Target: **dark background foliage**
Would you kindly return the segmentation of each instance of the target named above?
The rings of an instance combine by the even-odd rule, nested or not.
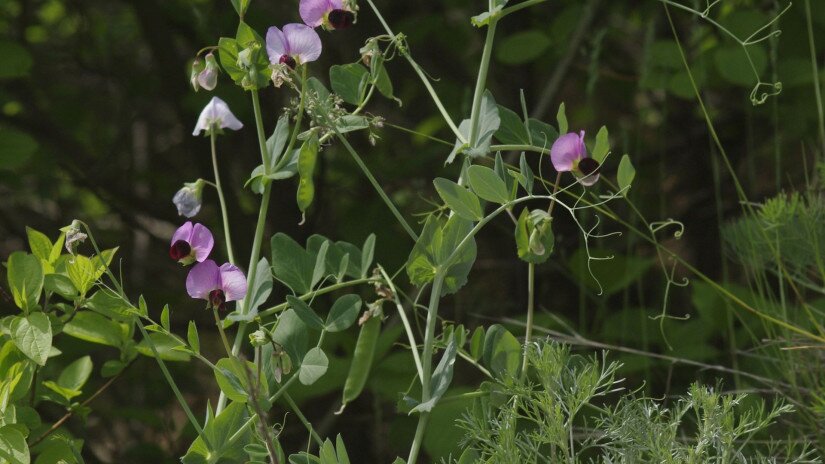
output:
[[[181,221],[170,199],[184,181],[211,177],[208,140],[190,135],[198,114],[212,93],[191,91],[187,66],[197,50],[232,32],[238,21],[228,0],[6,0],[0,4],[0,257],[26,246],[26,224],[53,236],[75,217],[89,222],[105,247],[120,245],[119,262],[128,293],[145,295],[153,313],[169,302],[174,330],[183,333],[190,318],[199,322],[207,353],[220,354],[217,333],[208,334],[211,315],[184,294],[185,271],[167,257],[168,238]],[[663,242],[707,275],[720,280],[730,271],[718,227],[741,213],[729,174],[719,161],[674,42],[663,6],[659,1],[554,0],[507,18],[500,26],[488,86],[499,103],[519,112],[519,88],[524,90],[530,115],[554,124],[557,105],[565,101],[571,126],[594,135],[601,125],[609,126],[614,155],[629,153],[639,172],[631,196],[650,220],[674,218],[685,223],[684,237]],[[699,17],[671,9],[682,42],[721,138],[750,199],[757,200],[804,185],[818,147],[816,109],[803,5],[800,0],[778,21],[782,36],[750,49],[764,82],[783,81],[783,93],[756,107],[747,98],[755,82],[739,46]],[[615,292],[600,297],[581,267],[582,243],[571,220],[558,216],[556,258],[537,269],[539,325],[560,328],[559,320],[587,338],[715,364],[736,365],[730,353],[748,348],[718,327],[729,311],[702,287],[671,288],[667,312],[690,320],[665,320],[663,327],[674,349],[669,350],[650,315],[661,313],[665,281],[649,245],[606,217],[599,230],[624,230],[624,237],[595,241],[601,255],[617,254],[616,262],[594,264],[595,274]],[[95,411],[84,422],[76,418],[67,424],[73,433],[87,440],[86,462],[175,462],[194,437],[153,360],[142,357],[92,405]],[[362,132],[349,138],[406,216],[431,210],[433,176],[454,176],[458,165],[443,165],[450,147],[391,128],[394,124],[453,142],[424,88],[404,60],[394,59],[387,67],[402,105],[377,97],[366,110],[387,119],[374,148]],[[295,202],[295,180],[275,183],[268,233],[286,232],[300,242],[313,233],[361,244],[370,231],[378,234],[377,260],[392,270],[402,265],[412,244],[344,151],[334,144],[321,155],[316,200],[303,226]],[[468,113],[484,34],[468,22],[487,2],[449,1],[377,2],[393,29],[405,33],[413,55],[430,76],[454,120]],[[359,462],[386,462],[405,449],[414,426],[412,419],[395,415],[394,392],[408,389],[411,373],[393,365],[400,357],[380,363],[367,393],[342,416],[331,415],[340,403],[334,378],[299,396],[309,417],[325,434],[343,433]],[[511,223],[502,219],[479,236],[479,256],[466,289],[444,302],[442,316],[471,326],[522,317],[526,301],[526,266],[515,257]],[[219,151],[237,251],[248,257],[257,209],[257,196],[241,188],[259,157],[249,96],[222,76],[215,94],[226,100],[247,128],[220,137]],[[652,396],[682,391],[695,379],[710,381],[723,373],[617,354],[625,363],[629,386],[644,386]],[[356,26],[344,32],[322,33],[324,53],[310,70],[324,80],[329,65],[357,61],[364,40],[383,31],[364,4]],[[744,37],[766,23],[786,2],[739,0],[721,2],[711,16]],[[218,393],[210,372],[193,363],[174,365],[174,372],[196,412],[215,402]],[[297,1],[254,0],[247,21],[260,32],[271,26],[298,21]],[[442,427],[433,427],[426,447],[435,456],[452,450],[460,436],[449,424],[465,403],[442,412]],[[262,93],[266,130],[272,131],[280,109],[292,104],[286,92],[270,88]],[[287,414],[283,441],[293,452],[305,446],[306,433],[294,416]],[[104,348],[77,341],[59,347],[67,354],[91,353],[98,367],[111,354]],[[207,189],[200,220],[220,232],[220,215],[214,191]],[[825,45],[825,8],[813,1],[815,39]],[[532,169],[552,179],[552,164],[531,154]],[[461,385],[476,385],[480,378],[464,365],[457,376]],[[620,156],[613,156],[604,171],[612,178]],[[739,329],[754,321],[741,313],[734,324]],[[2,313],[15,311],[11,302],[0,299]],[[352,333],[334,342],[350,347]],[[623,217],[632,217],[628,208],[618,207]],[[690,276],[678,266],[675,277]]]

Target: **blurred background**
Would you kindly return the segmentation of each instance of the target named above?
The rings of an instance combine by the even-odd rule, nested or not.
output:
[[[170,235],[182,221],[170,199],[183,182],[212,178],[208,139],[190,135],[200,111],[213,94],[224,99],[247,128],[220,136],[217,146],[237,254],[249,256],[259,196],[241,188],[259,159],[250,97],[223,75],[215,92],[192,91],[187,67],[198,50],[234,33],[238,20],[228,0],[1,0],[0,5],[0,258],[26,246],[26,225],[54,236],[75,217],[90,223],[103,247],[117,247],[127,293],[144,295],[154,315],[168,302],[174,331],[183,335],[189,320],[197,320],[206,356],[217,358],[221,349],[208,312],[184,293],[185,270],[167,257]],[[706,275],[761,305],[738,260],[731,259],[736,239],[724,234],[743,214],[732,179],[714,145],[684,67],[662,3],[654,0],[553,0],[511,16],[499,25],[488,86],[499,103],[520,113],[519,91],[523,89],[530,115],[554,125],[558,104],[565,102],[571,130],[585,130],[593,136],[603,124],[610,129],[613,154],[602,171],[612,179],[621,154],[628,152],[638,172],[629,197],[649,222],[673,218],[684,223],[685,234],[676,240],[673,228],[659,234],[662,243]],[[606,291],[603,296],[583,267],[585,256],[579,231],[562,213],[556,222],[556,256],[537,270],[538,325],[601,343],[762,374],[771,370],[754,352],[770,333],[750,314],[734,307],[683,266],[666,267],[676,281],[689,277],[689,287],[669,286],[651,243],[606,216],[597,230],[624,235],[591,242],[594,255],[616,257],[592,266]],[[782,93],[754,106],[749,95],[757,82],[741,46],[700,17],[670,7],[678,35],[719,136],[748,198],[759,203],[782,192],[804,191],[815,182],[821,149],[805,3],[799,0],[763,35],[780,28],[782,33],[747,49],[763,83],[782,82]],[[411,221],[421,220],[436,198],[430,179],[455,176],[460,163],[444,166],[450,148],[423,135],[454,142],[423,86],[404,60],[396,58],[387,65],[400,104],[378,96],[366,110],[387,120],[374,147],[361,131],[348,137],[392,198]],[[195,436],[152,359],[141,357],[91,405],[95,411],[85,419],[73,418],[66,426],[86,441],[85,462],[177,462]],[[317,196],[304,225],[295,202],[295,179],[275,183],[267,235],[283,231],[302,243],[313,232],[359,244],[373,231],[377,234],[376,260],[392,271],[403,265],[412,244],[344,150],[334,144],[323,151],[316,179]],[[395,412],[396,393],[407,389],[414,373],[407,354],[398,347],[378,360],[366,393],[341,416],[335,416],[345,369],[331,369],[327,379],[293,395],[324,436],[342,432],[358,462],[388,462],[406,450],[416,422]],[[434,80],[433,84],[455,121],[468,115],[484,35],[468,19],[486,9],[485,0],[377,1],[393,30],[406,34],[412,55]],[[503,321],[517,329],[526,305],[526,264],[516,258],[512,223],[502,218],[478,237],[479,255],[467,287],[443,304],[442,316],[469,327]],[[727,389],[754,387],[729,372],[614,350],[611,357],[624,361],[627,384],[655,397],[683,392],[692,381],[722,378]],[[329,65],[356,62],[365,39],[384,32],[365,3],[353,29],[322,34],[324,53],[309,71],[327,83]],[[723,0],[709,16],[743,39],[786,8],[787,1]],[[193,408],[201,413],[219,394],[210,371],[194,363],[173,363],[173,372]],[[456,449],[462,432],[451,424],[468,404],[457,402],[439,409],[425,446],[434,461]],[[261,34],[270,26],[300,21],[296,1],[253,1],[246,20]],[[291,104],[288,92],[270,87],[261,93],[267,134],[272,131],[281,109]],[[293,415],[284,413],[282,442],[292,452],[306,447],[306,432]],[[109,348],[64,338],[63,353],[91,353],[97,367],[116,354]],[[813,0],[811,18],[819,65],[825,49],[825,4]],[[197,220],[220,232],[220,213],[214,191],[206,188],[204,207]],[[456,392],[481,380],[471,367],[458,365]],[[617,203],[617,215],[642,232],[646,224],[628,207]],[[534,172],[554,178],[549,159],[527,154]],[[0,315],[16,311],[12,303],[0,298]],[[353,343],[351,334],[332,340],[345,348]],[[682,0],[683,4],[702,11],[705,1]],[[807,361],[821,365],[818,353],[806,351]],[[650,319],[663,311],[680,319]],[[592,226],[596,217],[588,212],[580,218]],[[821,286],[810,303],[820,308]],[[415,130],[419,136],[395,129],[395,125]],[[283,301],[282,287],[272,301]],[[51,420],[63,414],[56,406]]]

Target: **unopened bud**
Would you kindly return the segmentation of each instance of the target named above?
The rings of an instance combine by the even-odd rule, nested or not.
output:
[[[81,224],[79,220],[74,220],[70,225],[60,229],[61,231],[65,233],[65,247],[69,254],[74,255],[79,244],[83,243],[87,237],[87,235],[81,231]]]
[[[198,91],[200,88],[199,77],[200,73],[204,70],[204,65],[201,60],[196,58],[192,63],[190,71],[190,83],[195,91]]]
[[[199,179],[192,183],[185,183],[183,187],[175,193],[172,200],[178,211],[178,214],[190,218],[198,214],[202,205],[202,193],[205,182],[203,179]]]
[[[216,87],[219,71],[219,66],[213,54],[209,53],[205,58],[206,62],[205,68],[198,75],[197,80],[200,86],[207,90],[211,91]]]
[[[250,342],[253,347],[258,347],[266,345],[269,341],[269,337],[267,336],[266,332],[261,329],[252,332],[249,336]]]

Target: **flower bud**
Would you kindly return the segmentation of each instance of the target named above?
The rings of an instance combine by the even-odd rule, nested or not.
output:
[[[204,69],[204,65],[201,60],[196,58],[192,63],[190,73],[190,82],[194,90],[197,91],[199,90],[201,85],[199,82],[199,78],[200,74]]]
[[[213,53],[209,53],[205,59],[206,63],[205,68],[198,74],[197,79],[200,86],[205,89],[210,91],[216,88],[219,71],[219,67]]]
[[[253,56],[253,51],[254,51],[252,47],[247,47],[238,53],[237,66],[243,69],[247,69],[252,66]]]
[[[190,218],[198,214],[202,205],[202,193],[205,182],[203,179],[199,179],[192,183],[185,183],[183,187],[175,193],[172,200],[178,211],[178,214]]]
[[[78,245],[84,242],[87,237],[87,235],[81,231],[81,224],[79,220],[74,220],[70,225],[60,229],[61,231],[65,233],[65,247],[69,254],[75,255]]]
[[[269,343],[269,338],[264,330],[258,329],[249,335],[250,342],[253,347],[258,347],[263,346]]]

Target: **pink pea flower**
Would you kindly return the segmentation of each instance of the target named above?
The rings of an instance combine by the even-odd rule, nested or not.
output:
[[[322,50],[322,44],[320,38],[313,28],[303,24],[292,23],[284,26],[283,31],[274,26],[268,29],[266,37],[266,45],[269,58],[272,64],[284,64],[294,69],[298,64],[302,64],[317,60]]]
[[[327,30],[348,28],[355,22],[355,15],[352,11],[345,7],[342,0],[301,0],[299,8],[300,15],[305,24],[312,27],[322,26]]]
[[[197,136],[204,131],[208,134],[217,129],[226,129],[237,130],[241,129],[243,125],[230,110],[227,104],[221,99],[217,97],[213,97],[207,105],[203,109],[198,119],[193,135]]]
[[[585,131],[580,131],[579,135],[572,132],[560,136],[553,144],[551,148],[551,160],[554,167],[558,172],[573,172],[577,175],[579,182],[586,186],[592,185],[598,180],[599,176],[598,170],[600,166],[598,162],[588,156],[584,140]]]
[[[196,262],[203,262],[209,255],[214,245],[214,239],[212,233],[206,227],[201,224],[194,224],[190,221],[188,221],[177,229],[172,238],[169,253],[170,257],[184,265],[188,265]]]
[[[193,298],[207,300],[211,308],[215,308],[223,311],[227,302],[243,299],[247,292],[247,282],[244,273],[237,267],[229,263],[225,263],[219,267],[213,260],[206,260],[195,265],[188,274],[186,281],[187,292]]]

